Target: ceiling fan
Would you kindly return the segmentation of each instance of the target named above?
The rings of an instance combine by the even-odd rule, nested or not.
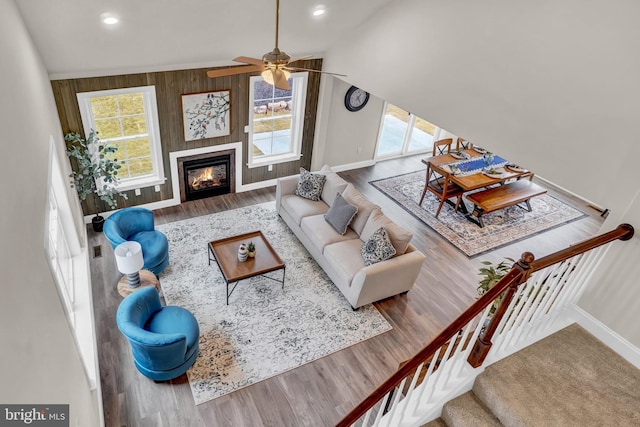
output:
[[[270,52],[263,55],[262,59],[240,56],[233,59],[233,61],[248,64],[242,66],[211,70],[207,72],[208,77],[213,78],[241,74],[255,72],[260,72],[265,81],[279,89],[290,90],[290,86],[288,80],[291,72],[300,71],[304,71],[329,74],[340,76],[346,76],[342,74],[330,73],[317,70],[302,68],[290,65],[301,60],[310,58],[310,56],[306,56],[293,59],[286,53],[279,50],[278,45],[279,21],[279,0],[276,0],[276,17],[275,48]]]

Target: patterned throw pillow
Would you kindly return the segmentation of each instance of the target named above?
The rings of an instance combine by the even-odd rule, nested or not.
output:
[[[361,249],[361,253],[366,267],[367,266],[388,259],[394,256],[396,252],[384,227],[381,227],[375,231],[367,241],[362,244]]]
[[[300,177],[295,192],[296,195],[314,201],[319,201],[326,178],[324,175],[310,173],[302,167],[300,169]]]

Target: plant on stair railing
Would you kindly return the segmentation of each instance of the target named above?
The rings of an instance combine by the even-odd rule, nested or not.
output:
[[[511,269],[513,264],[516,262],[513,258],[505,257],[506,259],[497,264],[490,261],[484,261],[480,262],[485,266],[479,268],[479,275],[483,278],[479,282],[477,289],[478,294],[482,296],[507,274]],[[494,300],[490,310],[490,315],[492,315],[498,307],[502,298],[502,294]]]

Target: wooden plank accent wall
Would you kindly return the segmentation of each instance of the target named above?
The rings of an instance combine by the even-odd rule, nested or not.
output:
[[[298,173],[300,167],[310,168],[315,128],[320,80],[320,73],[309,73],[302,146],[302,157],[300,161],[274,164],[272,171],[268,171],[266,166],[248,169],[248,136],[243,130],[248,123],[249,77],[258,73],[244,74],[213,79],[207,77],[206,72],[212,68],[194,69],[75,79],[55,80],[51,82],[63,133],[74,132],[84,133],[76,93],[155,85],[164,166],[166,180],[157,193],[153,187],[141,188],[141,196],[135,196],[134,190],[127,192],[128,200],[118,199],[118,207],[134,206],[173,198],[169,153],[179,151],[242,141],[243,147],[242,172],[242,184],[249,184]],[[231,104],[230,123],[230,135],[185,142],[183,128],[181,95],[186,94],[215,91],[217,90],[230,90]],[[295,64],[303,68],[320,70],[322,66],[322,59],[310,59]],[[83,203],[84,214],[96,213],[97,209],[92,202]]]

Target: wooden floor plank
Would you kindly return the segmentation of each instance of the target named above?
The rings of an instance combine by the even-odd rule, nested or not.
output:
[[[596,234],[602,223],[599,213],[580,200],[549,189],[550,193],[588,213],[589,217],[512,244],[473,259],[468,258],[436,233],[368,183],[373,180],[425,169],[418,156],[379,162],[374,166],[340,173],[395,221],[414,232],[413,243],[427,258],[415,286],[409,293],[376,303],[377,307],[393,326],[393,330],[293,370],[200,405],[195,406],[185,374],[169,383],[157,384],[142,376],[135,368],[127,341],[119,332],[115,323],[115,313],[121,298],[116,289],[120,274],[117,270],[111,247],[102,234],[89,231],[90,247],[101,245],[103,256],[91,260],[92,285],[100,370],[106,426],[236,426],[333,425],[393,372],[401,362],[409,358],[476,299],[477,271],[482,260],[500,261],[505,256],[519,258],[522,252],[529,251],[540,257]],[[194,201],[155,211],[156,225],[275,200],[275,188],[269,188]]]

